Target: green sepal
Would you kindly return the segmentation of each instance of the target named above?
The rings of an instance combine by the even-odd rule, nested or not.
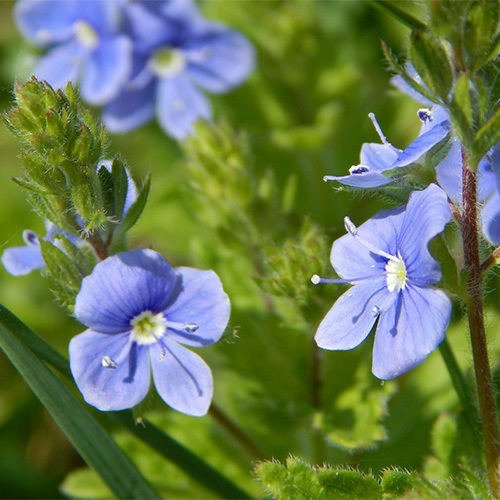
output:
[[[49,109],[46,114],[46,129],[49,134],[59,139],[59,140],[63,140],[65,132],[65,125],[60,115],[57,111],[53,109]]]
[[[498,0],[475,0],[471,5],[467,15],[465,26],[464,45],[468,58],[467,60],[468,66],[472,72],[476,71],[489,62],[489,60],[497,54],[493,50],[496,45],[495,41],[500,17],[500,6]]]
[[[472,143],[474,135],[474,113],[471,95],[471,83],[466,73],[460,75],[456,82],[450,106],[450,115],[457,134],[462,144],[468,146]]]
[[[76,296],[80,289],[83,277],[80,271],[73,261],[62,251],[50,242],[41,240],[40,245],[43,259],[46,266],[45,274],[50,278],[52,286],[52,291],[56,297],[63,305],[71,311],[74,305]]]
[[[138,220],[142,213],[147,202],[151,184],[151,173],[146,178],[142,188],[135,201],[129,209],[119,225],[118,225],[113,234],[113,243],[118,243]]]
[[[417,30],[413,30],[410,40],[410,51],[411,61],[419,74],[432,93],[441,98],[443,102],[447,103],[449,99],[449,94],[453,84],[453,71],[450,59],[442,41],[430,33]]]

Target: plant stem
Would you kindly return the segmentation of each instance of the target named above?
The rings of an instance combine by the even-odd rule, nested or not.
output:
[[[210,416],[238,442],[254,460],[258,460],[266,457],[241,429],[234,424],[214,403],[212,403],[209,410]]]
[[[498,463],[500,452],[498,444],[498,434],[491,373],[489,362],[485,331],[483,311],[482,274],[479,252],[479,240],[477,222],[477,179],[476,172],[470,170],[468,162],[469,156],[464,146],[462,152],[463,174],[463,211],[462,234],[465,267],[468,273],[467,286],[468,297],[466,305],[473,355],[479,409],[481,420],[488,478],[491,492],[494,498],[500,499],[500,481],[498,469]]]

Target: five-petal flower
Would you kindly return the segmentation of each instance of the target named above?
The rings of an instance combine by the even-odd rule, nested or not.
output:
[[[89,329],[71,340],[69,348],[71,370],[77,385],[87,402],[101,410],[122,410],[137,405],[148,393],[152,371],[154,383],[161,398],[174,409],[188,415],[201,416],[207,412],[213,394],[213,384],[211,370],[200,357],[182,346],[204,347],[217,341],[222,335],[229,320],[230,304],[219,279],[213,271],[205,271],[184,267],[175,269],[159,254],[151,250],[139,249],[113,255],[96,265],[92,273],[84,279],[75,304],[75,317]]]
[[[131,2],[124,7],[125,23],[134,45],[133,71],[131,80],[117,97],[106,106],[103,113],[103,119],[109,130],[117,132],[126,132],[151,120],[155,113],[162,128],[172,137],[183,139],[194,131],[193,125],[199,118],[210,119],[211,115],[210,105],[201,88],[213,93],[224,93],[241,84],[254,67],[254,48],[242,34],[217,23],[208,21],[201,17],[193,2],[175,0],[170,2],[151,2],[143,1]]]
[[[79,82],[83,98],[89,103],[100,105],[115,97],[128,79],[132,68],[132,45],[130,39],[120,31],[120,9],[122,2],[118,0],[95,1],[89,0],[22,0],[16,4],[14,14],[18,26],[22,33],[35,44],[44,47],[49,47],[49,51],[41,58],[35,71],[38,78],[45,80],[56,88],[62,87],[68,82]]]
[[[380,379],[391,379],[405,372],[420,363],[433,351],[444,338],[451,311],[451,302],[444,292],[432,286],[441,280],[440,266],[429,253],[428,246],[430,240],[442,232],[452,217],[446,194],[437,185],[431,184],[426,190],[411,193],[407,206],[381,211],[357,229],[348,218],[345,225],[349,232],[334,243],[331,253],[331,263],[342,280],[321,280],[315,276],[314,282],[342,282],[354,285],[337,300],[320,325],[315,337],[319,347],[331,350],[346,350],[354,348],[365,339],[373,327],[377,323],[373,354],[372,372]]]

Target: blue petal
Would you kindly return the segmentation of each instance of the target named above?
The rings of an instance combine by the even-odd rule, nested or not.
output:
[[[359,345],[369,334],[377,318],[377,314],[372,313],[375,307],[379,308],[391,300],[391,296],[386,287],[385,278],[381,277],[377,280],[356,285],[349,289],[338,299],[322,321],[318,328],[315,339],[319,347],[330,350],[349,350]]]
[[[107,411],[116,411],[134,407],[146,396],[150,383],[150,370],[147,347],[138,345],[131,341],[129,333],[118,335],[107,335],[88,330],[70,340],[69,346],[70,368],[76,383],[86,402],[100,410]],[[114,368],[103,366],[103,358],[108,359],[108,364],[113,363]]]
[[[394,179],[389,178],[380,173],[368,171],[369,172],[355,173],[345,176],[325,176],[323,180],[331,180],[339,182],[342,184],[351,186],[355,187],[366,188],[372,188],[388,184],[394,181]]]
[[[156,388],[160,396],[169,406],[178,411],[193,416],[202,416],[206,414],[210,405],[213,393],[213,382],[211,370],[200,357],[171,340],[165,338],[161,340],[165,348],[160,347],[160,343],[153,344],[150,348],[153,377]]]
[[[167,2],[128,2],[124,10],[127,28],[134,40],[134,48],[141,54],[149,53],[161,46],[178,46],[181,41],[189,37],[193,29],[202,20],[195,3],[188,0]]]
[[[177,275],[168,262],[159,254],[151,250],[138,249],[127,252],[120,253],[108,258],[96,265],[92,273],[83,280],[81,289],[76,298],[74,314],[77,320],[97,332],[104,333],[116,333],[128,331],[130,327],[130,321],[139,314],[147,310],[151,311],[156,314],[164,309],[177,280]]]
[[[14,7],[14,18],[22,34],[37,45],[46,46],[68,40],[73,36],[73,25],[77,18],[77,5],[76,1],[60,0],[23,0],[16,3]]]
[[[450,132],[450,123],[446,121],[435,126],[427,132],[421,135],[416,139],[406,148],[404,150],[392,166],[392,168],[395,168],[409,165],[417,161],[434,146],[444,139]]]
[[[118,96],[104,107],[102,118],[108,130],[112,132],[121,133],[127,132],[139,127],[148,122],[153,118],[155,109],[155,96],[156,92],[155,83],[152,83],[144,88],[136,90],[128,89],[123,90]]]
[[[83,97],[89,104],[101,105],[109,101],[117,95],[126,83],[129,77],[132,67],[132,43],[126,36],[116,36],[114,37],[102,38],[98,46],[89,56],[86,62],[82,76],[80,88]]]
[[[69,42],[69,43],[56,47],[49,51],[45,56],[41,58],[35,71],[36,76],[41,80],[45,80],[55,88],[64,88],[69,81],[75,83],[84,64],[88,56],[88,52],[77,42]]]
[[[193,125],[198,119],[202,118],[207,120],[211,118],[211,109],[208,101],[201,91],[196,88],[188,79],[185,75],[179,75],[174,77],[161,79],[158,84],[157,109],[157,116],[161,126],[168,134],[177,139],[181,140],[187,137],[187,135],[194,133]]]
[[[342,279],[347,279],[371,277],[385,273],[386,259],[371,252],[350,234],[346,234],[334,242],[330,257],[332,265]],[[396,255],[397,249],[397,236],[403,221],[404,205],[396,208],[380,211],[358,228],[358,235],[375,247],[391,255]]]
[[[436,167],[437,180],[440,186],[444,189],[448,196],[454,203],[459,204],[462,202],[462,166],[461,145],[457,138],[451,138],[452,144],[449,151],[444,158]]]
[[[444,339],[451,312],[451,302],[444,292],[430,288],[422,288],[409,286],[400,292],[400,302],[394,304],[390,310],[380,316],[374,343],[372,372],[378,379],[386,380],[399,376],[425,360],[429,354],[435,350]]]
[[[195,347],[202,347],[213,343],[220,339],[227,325],[230,314],[230,305],[229,298],[223,290],[221,281],[213,271],[203,271],[185,267],[175,269],[182,279],[182,288],[174,303],[168,306],[164,312],[168,321],[184,324],[196,324],[198,328],[195,333],[190,334],[180,331],[169,329],[167,335],[178,342]]]
[[[418,102],[427,106],[432,106],[434,103],[430,100],[418,92],[408,83],[400,76],[396,75],[390,79],[392,84],[405,94],[412,98]],[[409,71],[410,76],[414,78],[417,82],[422,85],[421,79],[416,71],[412,67],[412,71]]]
[[[45,264],[42,257],[40,247],[39,245],[31,245],[29,246],[13,247],[5,249],[2,255],[1,260],[7,272],[14,276],[26,275],[35,270],[44,268]]]
[[[371,171],[376,171],[380,172],[389,169],[398,157],[398,152],[390,147],[383,144],[373,143],[364,143],[361,148],[360,159],[361,164],[369,167]]]
[[[123,0],[107,0],[103,1],[89,0],[78,0],[78,17],[88,23],[99,35],[104,36],[116,33],[119,27],[121,14],[124,2]]]
[[[428,245],[431,240],[443,231],[447,223],[451,221],[452,216],[447,197],[443,190],[434,184],[432,184],[423,191],[416,191],[411,194],[408,202],[400,232],[397,239],[398,243],[397,247],[405,263],[408,279],[421,285],[427,285],[438,282],[441,277],[440,266],[431,255],[428,249]]]
[[[498,192],[495,192],[491,198],[486,203],[481,213],[482,221],[482,226],[483,232],[487,240],[493,245],[500,245],[500,196]]]
[[[236,31],[225,28],[219,25],[210,24],[207,32],[181,45],[183,52],[188,62],[188,73],[200,86],[214,93],[223,93],[242,83],[248,76],[255,66],[255,54],[252,44],[242,35]]]

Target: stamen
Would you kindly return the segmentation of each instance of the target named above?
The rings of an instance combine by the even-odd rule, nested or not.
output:
[[[424,123],[433,122],[434,118],[433,112],[429,109],[425,108],[420,108],[417,113],[420,120]]]
[[[379,136],[381,141],[385,146],[390,148],[396,152],[399,153],[400,151],[387,141],[386,137],[383,133],[381,128],[377,121],[375,116],[374,113],[369,113],[368,116],[372,122],[373,125],[376,131]]]
[[[363,165],[354,165],[350,167],[349,172],[351,174],[359,174],[369,172],[370,170],[369,166]]]
[[[395,262],[400,262],[400,259],[382,250],[378,249],[358,234],[358,229],[350,219],[347,215],[344,219],[344,224],[346,229],[352,236],[356,238],[359,243],[373,253]]]
[[[33,231],[28,230],[24,230],[22,236],[25,243],[29,246],[38,246],[40,245],[38,237]]]
[[[103,356],[101,363],[104,368],[112,369],[116,369],[118,367],[117,366],[116,362],[112,360],[109,356],[105,355],[106,356]]]

